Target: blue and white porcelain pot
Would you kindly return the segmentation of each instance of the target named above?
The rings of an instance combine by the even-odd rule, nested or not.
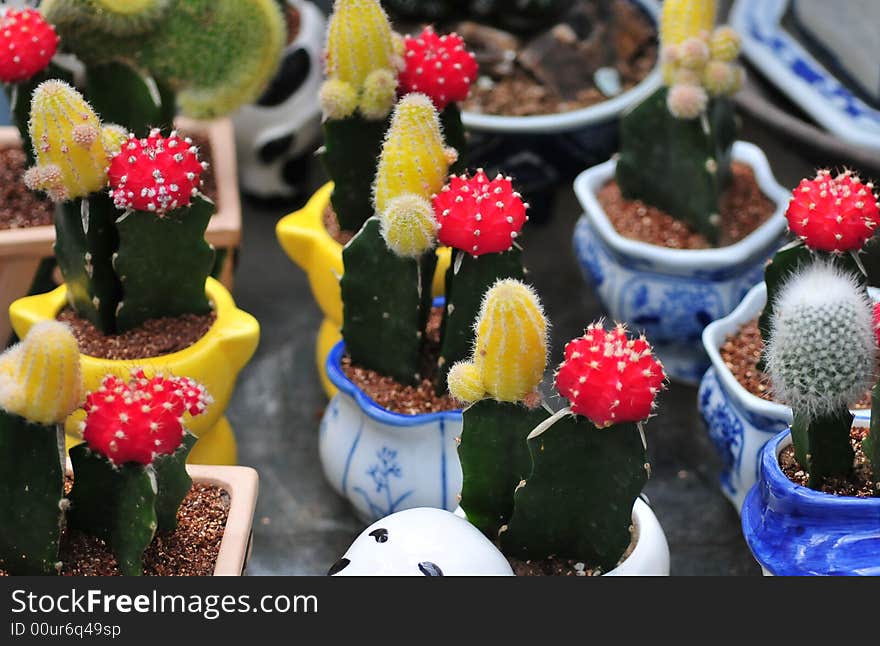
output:
[[[574,248],[584,276],[594,287],[607,312],[614,320],[628,323],[633,329],[645,331],[671,378],[688,383],[697,384],[710,363],[699,340],[705,326],[732,311],[751,287],[763,279],[763,266],[781,244],[786,228],[784,214],[790,195],[774,178],[765,155],[757,146],[744,142],[735,142],[733,149],[733,158],[750,166],[763,193],[775,203],[777,209],[767,221],[741,241],[726,247],[695,250],[671,249],[624,237],[616,231],[597,199],[598,191],[615,176],[616,160],[612,159],[581,173],[573,185],[585,214],[578,220],[574,234]]]
[[[750,549],[766,575],[790,576],[797,575],[880,575],[880,498],[862,498],[834,495],[816,491],[791,482],[780,468],[778,458],[780,452],[792,443],[790,433],[785,431],[766,444],[761,452],[758,482],[747,495],[742,510],[742,524],[745,537]]]
[[[458,410],[427,414],[408,415],[392,412],[375,403],[345,375],[341,367],[341,361],[345,353],[344,342],[340,341],[333,348],[326,361],[327,376],[339,390],[327,406],[320,426],[319,453],[325,476],[338,493],[350,501],[361,519],[369,523],[401,510],[420,507],[433,507],[453,511],[457,506],[462,484],[462,474],[457,451],[457,440],[462,430],[462,412]]]
[[[760,452],[766,443],[779,433],[787,429],[793,420],[790,407],[754,395],[741,385],[722,359],[720,349],[729,335],[735,335],[740,328],[760,315],[766,303],[766,285],[762,282],[753,287],[733,313],[708,325],[702,335],[703,346],[712,364],[703,377],[698,391],[698,406],[707,430],[723,464],[720,479],[722,491],[739,512],[747,494],[757,479]],[[853,410],[858,421],[869,420],[870,410]],[[877,299],[877,291],[871,290],[872,298]]]

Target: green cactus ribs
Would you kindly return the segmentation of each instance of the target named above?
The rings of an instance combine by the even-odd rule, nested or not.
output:
[[[440,119],[443,131],[443,135],[445,143],[457,151],[458,155],[457,160],[449,167],[449,172],[453,174],[466,172],[467,166],[467,142],[464,127],[461,118],[461,113],[458,105],[453,103],[446,106],[440,114]]]
[[[474,404],[463,411],[463,430],[458,451],[464,477],[461,496],[461,506],[470,522],[492,540],[497,538],[499,529],[509,521],[514,509],[513,495],[517,485],[531,472],[531,459],[526,438],[530,431],[546,419],[550,414],[541,407],[530,411],[521,404],[485,399]]]
[[[514,512],[507,529],[499,534],[502,551],[508,556],[524,559],[541,560],[552,555],[561,558],[575,558],[600,567],[607,572],[615,567],[631,543],[631,516],[634,503],[647,479],[647,455],[639,429],[635,424],[620,424],[600,430],[583,417],[565,416],[540,435],[528,441],[533,467],[529,476],[514,494]]]
[[[0,410],[0,495],[0,567],[15,575],[42,575],[56,573],[63,512],[64,484],[64,448],[63,432],[59,426],[34,424],[17,415]]]
[[[323,126],[325,142],[321,157],[325,168],[334,183],[331,203],[342,231],[357,232],[373,214],[371,195],[376,171],[376,165],[390,120],[368,120],[357,114],[348,118],[326,120]]]
[[[469,357],[474,343],[473,323],[477,318],[484,295],[497,280],[507,278],[522,280],[524,276],[520,250],[513,246],[509,251],[475,256],[459,250],[453,250],[453,261],[447,271],[445,284],[446,306],[441,333],[441,350],[437,380],[437,393],[446,392],[446,377],[453,364]]]
[[[84,317],[105,334],[113,334],[116,330],[116,311],[121,298],[122,288],[113,266],[113,257],[117,250],[119,242],[115,221],[118,213],[111,198],[105,193],[101,192],[82,198],[63,203],[56,214],[55,223],[56,232],[55,255],[68,289],[68,301],[79,316]]]
[[[214,250],[203,238],[214,209],[214,203],[200,194],[192,200],[190,206],[178,208],[161,217],[149,212],[131,211],[122,216],[117,223],[119,247],[113,263],[125,290],[116,317],[118,329],[122,331],[130,330],[149,319],[178,316],[184,314],[206,314],[212,309],[205,293],[205,283],[214,265]]]
[[[154,126],[167,133],[172,126],[175,113],[175,98],[168,88],[125,63],[119,62],[111,62],[106,64],[89,66],[86,70],[87,98],[93,107],[105,122],[121,125],[138,137],[145,137]]]
[[[844,408],[834,413],[807,420],[797,415],[791,429],[792,437],[795,442],[796,457],[809,473],[809,486],[814,489],[819,489],[827,478],[834,476],[847,476],[853,471],[855,454],[850,441],[850,432],[854,417],[848,409]]]
[[[389,251],[381,234],[379,219],[374,217],[369,220],[343,250],[343,260],[346,270],[340,282],[343,305],[342,335],[352,362],[394,378],[402,383],[415,383],[420,370],[425,327],[431,306],[431,284],[437,257],[432,250],[418,259],[400,257]],[[356,271],[348,271],[352,267],[357,267]]]
[[[711,100],[705,118],[679,119],[670,114],[667,104],[668,88],[661,88],[621,120],[621,150],[615,177],[625,198],[641,200],[666,211],[675,218],[682,220],[704,236],[712,244],[718,244],[720,229],[720,195],[729,183],[732,146],[736,137],[736,128],[733,104],[728,98],[720,97]]]

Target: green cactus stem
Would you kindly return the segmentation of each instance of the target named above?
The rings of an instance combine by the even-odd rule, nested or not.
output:
[[[43,575],[56,573],[64,504],[64,445],[63,432],[60,426],[35,424],[17,415],[0,410],[0,529],[0,567],[13,575]]]
[[[791,430],[797,459],[809,474],[809,486],[814,489],[820,489],[826,478],[833,476],[846,476],[852,472],[854,464],[854,452],[850,439],[850,433],[854,417],[845,407],[833,414],[820,416],[809,420],[796,416]]]
[[[343,306],[342,335],[352,362],[391,377],[403,383],[417,382],[421,367],[424,331],[431,306],[431,284],[437,258],[433,251],[427,252],[417,259],[398,256],[388,249],[380,231],[378,216],[370,219],[343,250],[343,260],[346,270],[340,281]]]
[[[121,125],[138,137],[145,137],[154,126],[166,132],[173,126],[175,111],[174,96],[167,87],[146,76],[128,64],[120,62],[111,62],[104,64],[92,65],[86,68],[87,99],[105,122]]]
[[[157,531],[170,531],[176,527],[178,507],[192,484],[185,470],[185,461],[196,439],[188,432],[181,446],[172,455],[158,456],[151,466],[131,463],[115,466],[106,458],[88,448],[84,443],[71,449],[70,454],[75,476],[74,486],[70,493],[70,505],[69,523],[71,527],[103,539],[116,555],[121,573],[128,576],[143,575],[143,553],[152,541]]]
[[[579,559],[608,571],[617,565],[632,540],[630,529],[633,505],[648,477],[647,454],[639,428],[631,423],[598,429],[584,417],[565,416],[554,423],[551,428],[528,441],[533,467],[529,476],[514,494],[514,512],[506,530],[501,530],[500,543],[505,555],[525,559],[544,559],[552,556]]]
[[[116,333],[116,311],[122,295],[122,287],[113,266],[113,257],[117,250],[119,243],[115,222],[118,212],[109,196],[104,192],[62,203],[55,216],[56,241],[54,248],[56,257],[67,287],[69,303],[79,316],[87,319],[104,334]]]
[[[621,150],[615,177],[624,197],[639,200],[664,210],[674,217],[685,222],[702,235],[712,244],[718,244],[720,236],[720,196],[729,182],[732,146],[737,136],[733,104],[729,99],[722,97],[712,99],[704,116],[693,119],[674,118],[667,107],[667,88],[660,89],[623,117],[621,124]]]
[[[440,113],[440,119],[443,131],[443,137],[446,144],[456,150],[458,154],[457,160],[449,167],[449,172],[454,174],[465,172],[467,167],[467,142],[464,127],[461,118],[461,111],[457,104],[453,103],[447,106]]]
[[[521,404],[485,399],[473,404],[463,411],[463,430],[458,450],[464,476],[461,497],[461,506],[470,522],[492,540],[497,538],[499,529],[510,520],[514,505],[513,494],[518,484],[529,475],[532,465],[526,436],[549,416],[543,406],[531,411]]]
[[[872,411],[869,435],[862,442],[862,448],[872,467],[872,472],[875,485],[875,495],[880,496],[880,439],[880,399],[880,385],[875,385],[872,391]]]
[[[210,312],[211,307],[205,293],[205,282],[214,265],[214,249],[203,239],[208,223],[215,210],[213,202],[202,195],[193,198],[190,206],[174,210],[161,217],[149,212],[131,211],[119,218],[116,225],[119,237],[119,246],[113,263],[124,290],[116,315],[118,331],[125,331],[138,326],[149,319],[178,316],[186,313],[203,314]]]
[[[372,189],[376,172],[376,161],[380,155],[389,120],[370,120],[356,114],[343,119],[329,119],[323,123],[324,145],[321,156],[325,168],[334,183],[331,203],[342,231],[357,232],[369,218],[373,216]]]
[[[498,280],[506,278],[522,280],[525,273],[522,263],[520,250],[513,246],[509,251],[475,256],[459,250],[454,251],[453,261],[446,273],[445,286],[446,301],[441,334],[441,353],[438,361],[437,392],[442,393],[447,390],[446,378],[451,367],[457,362],[469,358],[474,342],[473,324],[479,313],[484,294]]]

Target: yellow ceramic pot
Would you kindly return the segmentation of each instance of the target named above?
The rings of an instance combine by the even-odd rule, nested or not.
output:
[[[126,378],[133,367],[142,367],[148,374],[161,373],[190,377],[204,384],[215,400],[204,414],[191,420],[188,428],[200,438],[190,455],[190,462],[196,464],[235,464],[237,460],[236,442],[230,426],[224,415],[239,373],[255,352],[259,339],[259,325],[254,317],[237,308],[229,292],[216,280],[209,278],[206,284],[206,292],[216,311],[217,319],[206,334],[191,346],[181,351],[157,357],[130,361],[109,360],[81,354],[84,387],[87,392],[98,388],[104,376],[112,373]],[[53,319],[67,304],[66,286],[62,286],[48,293],[19,299],[10,306],[10,317],[13,328],[19,337],[23,338],[31,326],[41,321]],[[67,419],[66,428],[68,446],[80,443],[79,423],[85,414],[80,411]]]
[[[314,194],[304,208],[282,218],[277,224],[276,233],[282,247],[288,256],[307,273],[313,295],[325,318],[320,328],[316,346],[316,363],[325,392],[331,398],[337,390],[330,382],[325,373],[326,358],[332,348],[340,338],[339,330],[342,323],[342,306],[339,279],[343,272],[342,246],[328,234],[323,223],[323,215],[329,203],[334,184],[328,182]],[[438,262],[433,283],[433,296],[443,295],[445,274],[450,262],[450,249],[445,247],[438,250]]]

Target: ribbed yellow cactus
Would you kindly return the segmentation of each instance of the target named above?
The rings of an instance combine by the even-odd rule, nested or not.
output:
[[[387,16],[377,0],[336,0],[329,24],[326,48],[326,73],[328,80],[346,84],[361,98],[359,104],[365,117],[373,119],[384,118],[393,105],[396,79],[401,60],[398,52],[399,40],[395,35]],[[331,95],[336,96],[340,94],[338,90]],[[391,92],[387,89],[391,82]],[[384,73],[377,76],[379,71]]]
[[[412,256],[422,253],[434,244],[435,224],[429,198],[442,189],[447,177],[449,165],[454,159],[455,152],[444,145],[439,117],[433,104],[426,96],[413,93],[402,98],[396,106],[380,157],[374,189],[374,207],[382,223],[382,232],[388,246],[399,255]]]
[[[0,358],[0,408],[20,416],[32,422],[42,424],[62,423],[80,404],[82,397],[82,379],[80,369],[80,357],[77,342],[67,326],[57,321],[45,321],[33,326],[23,341],[6,351]]]
[[[473,402],[488,396],[500,401],[515,402],[524,400],[535,392],[542,379],[546,364],[547,342],[547,322],[538,296],[531,287],[516,279],[500,279],[485,294],[475,328],[476,338],[472,361],[455,363],[448,377],[449,390],[456,399],[466,402]]]
[[[82,96],[71,86],[59,80],[50,80],[38,85],[32,96],[29,130],[38,164],[26,172],[25,181],[30,189],[45,191],[53,201],[63,201],[85,196],[103,188],[107,182],[107,168],[109,160],[119,149],[123,137],[119,126],[102,126],[99,118]]]
[[[660,41],[663,46],[677,45],[692,37],[697,37],[704,33],[708,34],[714,28],[718,6],[717,0],[665,0],[663,4],[660,26]]]

